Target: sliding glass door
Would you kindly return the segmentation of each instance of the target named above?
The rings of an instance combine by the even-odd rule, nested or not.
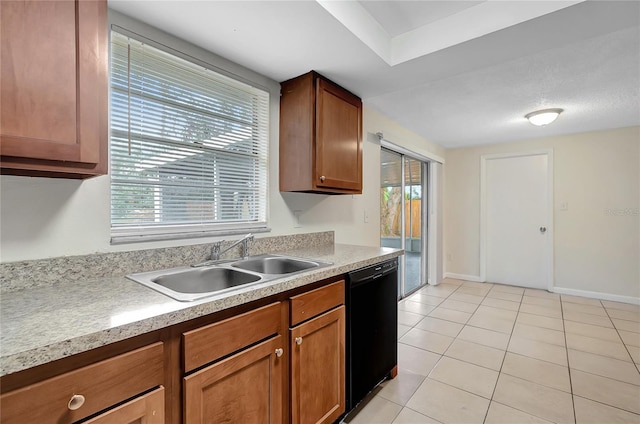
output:
[[[398,296],[402,298],[427,283],[426,238],[427,230],[426,225],[427,195],[427,163],[415,159],[383,148],[381,152],[381,247],[405,248],[405,254],[400,263],[400,267],[398,287]]]

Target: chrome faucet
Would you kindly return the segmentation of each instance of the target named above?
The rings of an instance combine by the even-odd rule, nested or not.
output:
[[[221,246],[224,240],[216,242],[212,245],[211,254],[211,260],[219,260],[221,255],[233,248],[239,244],[243,245],[242,246],[242,258],[245,259],[249,256],[249,243],[254,240],[254,234],[248,234],[242,238],[243,239],[238,240],[224,250],[221,250]]]
[[[250,233],[250,234],[245,235],[242,239],[238,240],[224,250],[221,250],[222,244],[226,241],[224,240],[217,241],[212,244],[211,251],[211,256],[209,260],[199,263],[191,265],[193,267],[199,267],[213,265],[220,262],[226,262],[220,260],[220,256],[226,252],[230,250],[239,244],[241,244],[242,250],[242,259],[246,259],[249,255],[249,245],[254,239],[254,235]]]

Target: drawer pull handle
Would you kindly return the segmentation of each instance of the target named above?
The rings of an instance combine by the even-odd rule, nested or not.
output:
[[[73,411],[78,409],[84,405],[85,401],[85,397],[82,395],[74,394],[76,395],[73,395],[68,403],[68,409]]]
[[[295,343],[298,345],[301,345],[302,344],[303,338],[301,337],[296,337],[295,339]]]
[[[277,357],[281,357],[283,354],[283,349],[281,348],[277,348],[276,350],[275,348],[275,353]]]

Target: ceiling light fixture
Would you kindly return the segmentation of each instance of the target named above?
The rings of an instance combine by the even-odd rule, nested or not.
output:
[[[527,118],[531,124],[538,126],[544,126],[549,124],[556,120],[560,113],[563,112],[563,109],[557,108],[552,108],[531,112],[524,116]]]

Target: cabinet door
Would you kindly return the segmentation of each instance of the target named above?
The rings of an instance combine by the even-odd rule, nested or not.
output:
[[[280,349],[285,349],[282,336],[277,336],[225,359],[184,378],[184,422],[191,424],[210,423],[243,424],[247,423],[266,424],[282,423],[283,368],[286,357]]]
[[[333,423],[345,410],[345,306],[341,306],[290,330],[292,351],[291,356],[291,369],[292,423],[297,424],[308,424]]]
[[[362,124],[361,120],[362,112],[362,104],[360,100],[345,90],[319,78],[317,82],[316,113],[316,165],[315,186],[322,187],[352,190],[356,192],[362,192]]]
[[[16,0],[0,2],[1,30],[1,99],[0,144],[3,168],[93,174],[106,173],[107,101],[107,44],[106,1],[44,1]]]
[[[124,424],[162,424],[165,422],[164,417],[164,388],[161,387],[149,393],[139,397],[120,406],[97,416],[85,422],[85,424],[111,424],[115,423]]]

